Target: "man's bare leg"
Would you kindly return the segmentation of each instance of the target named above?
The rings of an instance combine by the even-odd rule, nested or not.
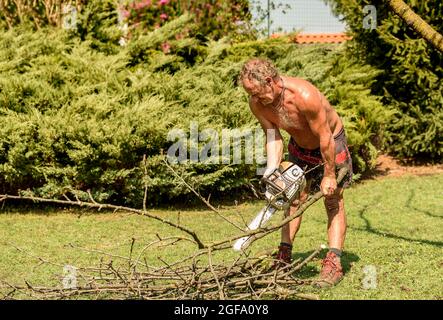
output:
[[[338,188],[333,196],[325,197],[324,202],[328,217],[328,230],[329,250],[322,264],[322,268],[320,276],[320,280],[317,285],[323,287],[334,285],[338,283],[343,278],[343,270],[341,264],[341,255],[344,245],[347,225],[344,206],[343,193],[343,188]]]
[[[343,250],[346,233],[347,225],[344,205],[343,192],[343,188],[337,188],[335,194],[331,196],[325,197],[324,202],[326,210],[328,217],[328,232],[329,248],[335,248],[339,250]]]
[[[292,220],[287,224],[282,227],[281,236],[281,242],[283,243],[292,244],[294,240],[295,236],[299,229],[302,221],[302,215]],[[295,200],[291,205],[289,209],[285,212],[285,216],[292,215],[296,213],[300,205],[306,201],[308,197],[310,186],[310,181],[308,181],[306,187],[301,193],[299,199]]]
[[[278,252],[276,257],[276,261],[273,266],[274,269],[285,265],[286,264],[291,262],[292,250],[292,244],[296,234],[299,230],[302,219],[302,215],[292,220],[287,224],[282,227],[281,236],[281,241]],[[285,216],[292,215],[296,213],[300,205],[305,202],[308,196],[310,183],[308,182],[307,186],[301,193],[299,199],[293,202],[290,207],[285,213]]]

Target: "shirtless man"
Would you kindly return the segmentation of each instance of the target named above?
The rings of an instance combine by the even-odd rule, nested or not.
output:
[[[352,176],[352,162],[348,149],[343,124],[337,113],[318,89],[308,81],[299,78],[280,76],[275,68],[269,60],[255,58],[246,62],[240,74],[240,80],[245,90],[250,96],[250,109],[260,123],[267,136],[266,146],[267,158],[267,166],[264,176],[268,175],[276,169],[282,160],[283,148],[283,140],[279,128],[287,131],[291,137],[288,147],[289,155],[289,160],[305,170],[316,168],[306,174],[307,182],[306,189],[302,191],[299,200],[294,201],[286,214],[294,214],[300,204],[306,201],[309,193],[319,188],[324,195],[324,202],[328,218],[328,229],[329,251],[323,261],[319,285],[324,286],[334,285],[340,281],[343,275],[340,259],[344,243],[346,231],[346,220],[343,196],[343,188],[350,183]],[[291,262],[292,244],[301,223],[301,215],[282,228],[281,242],[277,256],[278,263],[277,267]],[[337,187],[336,172],[343,166],[348,166],[348,174]],[[273,134],[269,134],[269,130],[273,130]]]

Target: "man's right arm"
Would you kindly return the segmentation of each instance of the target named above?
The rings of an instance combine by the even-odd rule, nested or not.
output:
[[[264,176],[268,175],[274,171],[279,165],[282,159],[283,151],[283,140],[279,130],[277,126],[273,123],[265,118],[262,114],[258,109],[256,104],[250,100],[250,108],[252,112],[258,120],[266,136],[267,167]]]

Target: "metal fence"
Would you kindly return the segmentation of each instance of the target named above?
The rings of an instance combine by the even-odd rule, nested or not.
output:
[[[345,24],[332,14],[331,9],[324,1],[320,0],[250,0],[253,14],[259,28],[266,35],[270,35],[276,33],[298,31],[309,33],[336,33],[345,31]]]

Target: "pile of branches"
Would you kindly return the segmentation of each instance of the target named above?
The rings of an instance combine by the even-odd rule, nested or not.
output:
[[[8,299],[21,295],[30,296],[36,299],[102,298],[119,299],[253,299],[272,298],[277,299],[300,298],[314,298],[301,292],[302,286],[316,284],[311,280],[303,280],[296,277],[296,272],[318,255],[324,246],[319,248],[303,261],[299,259],[290,264],[273,268],[275,261],[270,253],[255,257],[250,257],[250,251],[241,251],[237,259],[229,265],[213,263],[214,253],[224,250],[232,250],[233,242],[246,236],[251,237],[251,243],[278,230],[290,221],[303,214],[305,210],[322,197],[321,192],[311,195],[306,202],[299,206],[297,213],[287,217],[277,224],[253,230],[246,230],[224,216],[193,188],[166,163],[168,168],[213,211],[227,222],[242,231],[238,235],[212,243],[204,243],[194,231],[184,226],[148,212],[146,208],[138,209],[98,203],[91,197],[90,202],[83,202],[78,199],[72,200],[66,196],[66,200],[59,200],[20,196],[0,195],[0,202],[10,199],[21,199],[72,205],[101,209],[111,209],[115,211],[124,211],[160,221],[181,231],[188,236],[161,237],[157,235],[158,239],[146,245],[135,259],[133,255],[134,239],[128,257],[119,256],[100,251],[78,248],[102,255],[99,266],[75,269],[75,283],[53,287],[38,287],[26,282],[26,286],[19,286],[3,281],[0,289],[10,288],[3,298]],[[150,266],[144,257],[146,253],[155,248],[169,249],[179,242],[190,242],[198,247],[192,255],[173,263],[168,263],[160,257],[157,258],[163,263],[162,267]],[[125,260],[124,268],[115,265],[113,260],[104,263],[103,256]],[[342,168],[338,174],[337,183],[341,181],[346,173],[346,169]],[[33,256],[43,263],[48,263],[62,267],[66,266]]]
[[[39,287],[27,282],[25,286],[18,286],[3,281],[2,286],[7,292],[2,299],[12,299],[25,296],[35,299],[145,299],[153,300],[162,299],[174,300],[183,299],[187,300],[192,299],[233,299],[318,299],[315,295],[306,294],[302,292],[303,286],[316,284],[311,280],[298,279],[295,274],[319,254],[323,247],[320,247],[305,259],[299,259],[290,264],[276,268],[272,267],[275,260],[267,254],[256,257],[250,257],[245,254],[240,255],[232,264],[214,264],[211,250],[205,250],[175,263],[170,264],[159,258],[165,265],[161,267],[150,266],[144,261],[140,261],[141,253],[138,258],[124,257],[119,257],[127,260],[126,267],[116,266],[113,260],[106,262],[101,261],[97,267],[80,268],[76,270],[76,281],[56,287]],[[152,242],[149,246],[170,246],[181,240],[180,238],[167,238]],[[52,263],[44,259],[40,258],[41,263]]]

